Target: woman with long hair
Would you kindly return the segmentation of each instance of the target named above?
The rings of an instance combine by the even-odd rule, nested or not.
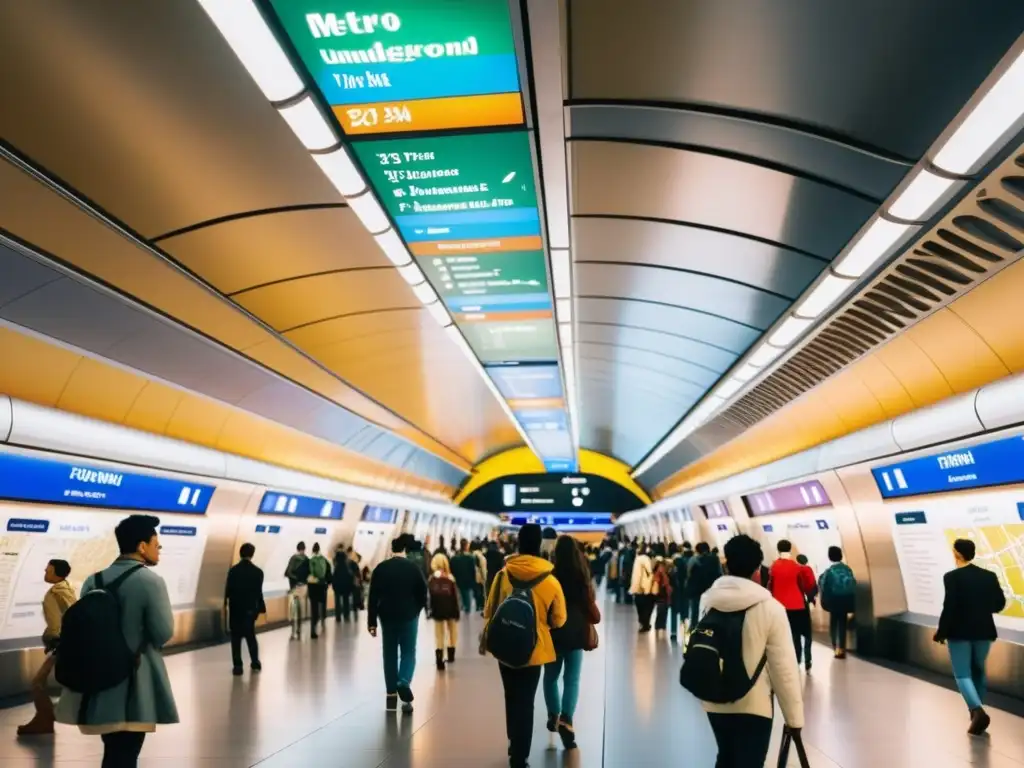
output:
[[[460,616],[460,601],[457,586],[451,571],[450,562],[446,555],[439,552],[431,560],[431,575],[428,581],[428,617],[434,621],[436,648],[436,666],[439,671],[445,671],[445,652],[447,649],[447,663],[454,663],[458,633],[458,623]]]
[[[552,632],[557,656],[555,661],[544,666],[544,693],[548,714],[547,727],[550,732],[559,734],[566,749],[576,748],[573,719],[579,695],[579,684],[584,651],[596,649],[597,637],[595,626],[602,618],[596,602],[589,564],[580,546],[572,536],[561,535],[557,540],[553,555],[554,566],[553,574],[562,587],[566,600],[567,619],[563,627]],[[563,688],[559,693],[559,679],[564,669]]]

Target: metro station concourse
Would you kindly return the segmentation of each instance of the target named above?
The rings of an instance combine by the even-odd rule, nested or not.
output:
[[[1024,4],[1002,0],[774,0],[0,0],[0,766],[100,766],[105,741],[59,722],[53,735],[18,735],[56,681],[33,682],[54,644],[44,598],[67,564],[72,590],[127,553],[114,530],[129,514],[158,516],[159,563],[147,561],[174,627],[162,653],[179,720],[145,735],[139,766],[344,766],[348,768],[498,768],[510,755],[498,661],[477,651],[486,620],[474,609],[460,620],[455,663],[436,670],[430,619],[420,617],[412,713],[386,711],[381,642],[367,631],[367,614],[335,623],[333,590],[320,638],[288,639],[297,543],[348,559],[363,590],[400,535],[433,554],[467,540],[485,548],[532,523],[580,541],[596,574],[615,579],[627,551],[675,580],[684,543],[704,544],[719,573],[742,535],[758,542],[767,567],[792,558],[813,577],[800,613],[814,666],[797,668],[808,762],[814,768],[1024,768],[1024,166]],[[573,750],[549,735],[538,690],[530,766],[715,766],[718,744],[700,701],[678,684],[687,635],[643,630],[643,617],[609,578],[595,581],[598,648],[583,654]],[[224,613],[226,579],[244,544],[253,544],[266,608],[257,625],[263,671],[233,675]],[[978,596],[953,596],[964,572],[998,583],[1005,605],[973,620],[969,639],[946,631]],[[822,605],[837,556],[852,574],[845,633]],[[776,701],[766,767],[778,765],[784,722]]]

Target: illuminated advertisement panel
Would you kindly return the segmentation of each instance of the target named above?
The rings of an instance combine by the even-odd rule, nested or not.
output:
[[[508,401],[558,398],[562,398],[562,385],[559,367],[554,364],[526,364],[513,363],[505,365],[494,365],[486,367],[486,371],[502,395]]]
[[[439,130],[523,124],[524,114],[508,0],[272,0],[271,4],[295,48],[347,135]]]

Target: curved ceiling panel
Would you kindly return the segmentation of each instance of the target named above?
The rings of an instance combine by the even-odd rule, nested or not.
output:
[[[794,299],[814,280],[825,266],[825,261],[796,251],[763,241],[694,226],[669,222],[629,219],[575,217],[573,224],[574,247],[578,255],[577,262],[626,262],[698,272],[750,285]]]
[[[810,253],[824,259],[832,259],[877,207],[875,203],[823,184],[755,164],[699,152],[646,145],[590,140],[571,142],[574,179],[574,213],[649,218],[690,223],[756,237]]]
[[[667,357],[654,352],[587,342],[581,342],[579,346],[580,361],[602,361],[626,367],[657,372],[698,388],[708,389],[719,377],[719,373],[685,360]]]
[[[578,322],[576,337],[580,343],[590,343],[634,349],[665,355],[670,358],[687,360],[718,373],[724,373],[737,360],[737,355],[713,345],[683,337],[639,328]]]
[[[1019,3],[985,0],[965,3],[960,0],[864,0],[854,3],[731,3],[718,0],[632,0],[570,0],[570,99],[612,99],[696,104],[714,110],[738,110],[781,121],[800,123],[908,157],[918,158],[952,118],[1024,28],[1024,8]]]
[[[661,370],[639,365],[623,365],[618,361],[609,358],[581,355],[581,362],[586,361],[587,365],[583,366],[587,371],[581,377],[581,381],[590,380],[591,376],[611,382],[628,390],[632,386],[639,384],[645,387],[651,387],[684,397],[689,394],[696,400],[708,387]],[[593,418],[602,418],[600,414],[593,414]]]
[[[582,295],[614,296],[625,297],[662,304],[671,304],[707,313],[720,313],[724,310],[736,321],[761,329],[768,328],[791,303],[788,299],[745,284],[723,280],[701,274],[665,268],[629,264],[576,262],[576,285]]]

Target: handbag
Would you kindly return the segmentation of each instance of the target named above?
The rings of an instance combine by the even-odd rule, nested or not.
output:
[[[599,636],[595,626],[592,624],[587,624],[587,635],[583,650],[586,651],[591,651],[596,650],[599,646]]]
[[[791,746],[795,746],[801,768],[810,768],[808,757],[799,731],[792,731],[788,726],[784,727],[782,741],[780,747],[778,763],[778,768],[786,768],[788,761]]]

